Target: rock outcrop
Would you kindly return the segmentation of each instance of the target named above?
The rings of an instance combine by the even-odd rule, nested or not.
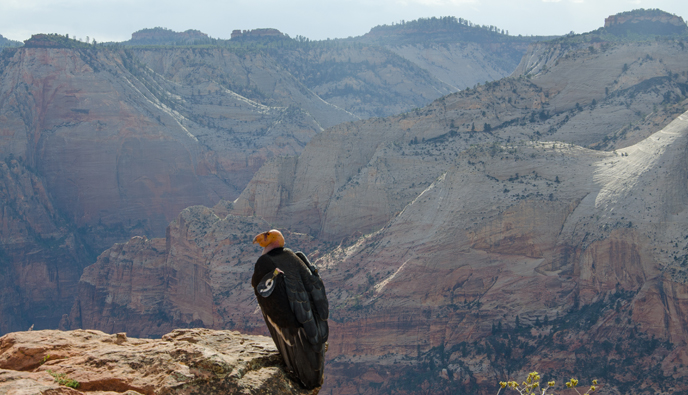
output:
[[[269,337],[244,335],[238,332],[201,329],[180,329],[169,333],[157,340],[131,338],[124,333],[111,334],[90,330],[80,330],[65,332],[50,330],[10,333],[0,338],[0,393],[35,395],[119,394],[136,395],[169,394],[205,394],[209,395],[230,393],[253,394],[317,394],[319,389],[307,391],[291,380],[286,373],[282,360]]]
[[[190,29],[183,32],[176,32],[169,29],[158,27],[150,29],[144,29],[134,32],[130,40],[124,43],[126,45],[186,45],[197,43],[207,43],[211,41],[209,36],[201,31]]]
[[[383,46],[420,67],[439,80],[449,85],[456,91],[472,87],[478,84],[506,77],[512,73],[530,44],[539,41],[545,41],[551,38],[538,36],[522,37],[509,36],[507,32],[494,26],[479,26],[461,18],[449,17],[426,18],[390,25],[376,26],[368,33],[352,40]]]
[[[651,10],[645,10],[641,9],[609,16],[605,21],[604,28],[613,32],[632,32],[635,34],[654,34],[663,35],[687,33],[688,27],[682,17],[665,12],[657,9]]]
[[[498,80],[511,75],[529,46],[525,43],[497,43],[486,45],[469,42],[462,42],[458,43],[420,43],[400,45],[387,45],[386,48],[417,65],[434,77],[450,86],[454,92],[490,81]]]
[[[277,29],[271,28],[260,28],[262,29],[242,30],[233,30],[231,35],[231,39],[240,41],[243,40],[249,40],[272,39],[284,39],[288,38],[281,32]]]

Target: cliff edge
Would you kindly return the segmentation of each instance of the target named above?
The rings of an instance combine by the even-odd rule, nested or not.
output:
[[[319,389],[308,391],[301,388],[287,377],[282,365],[282,361],[270,337],[245,335],[238,332],[201,329],[177,329],[159,339],[145,339],[129,338],[123,333],[109,335],[100,331],[90,330],[61,331],[49,330],[10,333],[0,338],[0,394],[19,393],[27,395],[50,394],[99,394],[146,394],[224,394],[229,393],[252,394],[317,394]]]

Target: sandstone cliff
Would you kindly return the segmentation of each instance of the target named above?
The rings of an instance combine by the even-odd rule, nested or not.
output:
[[[422,106],[453,89],[426,71],[388,50],[372,45],[307,44],[289,41],[293,47],[255,48],[250,46],[205,48],[184,46],[169,48],[103,47],[82,43],[57,35],[35,35],[24,48],[4,50],[0,59],[0,156],[14,175],[6,178],[2,249],[6,265],[0,332],[26,329],[34,323],[37,329],[52,328],[69,309],[81,271],[105,249],[134,235],[162,237],[168,224],[185,208],[197,204],[212,206],[222,199],[234,200],[265,161],[273,157],[294,156],[323,128],[362,117],[386,115]],[[150,29],[135,35],[140,39],[199,39],[199,32],[176,33],[162,29]],[[46,276],[27,277],[27,267]],[[12,204],[18,200],[24,207],[18,212]],[[34,282],[45,278],[45,287]]]
[[[237,332],[190,329],[174,331],[157,340],[130,338],[124,333],[110,335],[99,331],[81,330],[65,332],[51,330],[11,333],[0,338],[0,393],[7,394],[41,395],[46,394],[96,394],[100,395],[119,394],[135,395],[170,394],[223,394],[230,393],[253,394],[316,394],[318,390],[306,391],[291,381],[285,372],[282,361],[271,339],[267,337],[244,335]]]
[[[309,43],[302,44],[295,50],[280,50],[272,52],[274,57],[309,89],[324,100],[355,115],[360,119],[388,116],[426,105],[433,100],[456,90],[423,68],[409,60],[382,47],[374,45],[354,45],[335,42],[331,44]]]
[[[635,388],[682,391],[688,388],[688,372],[680,364],[688,362],[688,350],[686,269],[686,149],[688,142],[688,112],[645,140],[616,152],[601,152],[557,142],[531,142],[466,151],[379,231],[353,239],[322,256],[314,248],[328,248],[298,235],[288,235],[289,244],[308,251],[320,266],[332,308],[327,388],[346,395],[370,387],[374,393],[428,391],[435,393],[493,393],[498,380],[526,370],[544,371],[559,383],[573,374],[587,378],[602,378],[607,393],[636,393]],[[248,281],[258,249],[249,247],[251,236],[266,225],[255,219],[226,215],[227,205],[212,209],[197,207],[186,210],[171,227],[166,240],[133,239],[106,252],[84,274],[73,314],[64,321],[110,331],[127,329],[154,335],[173,319],[179,324],[242,328],[249,331],[265,332]]]
[[[332,308],[327,389],[349,394],[371,385],[383,391],[414,391],[491,393],[499,378],[526,369],[542,370],[558,381],[572,374],[603,378],[611,393],[632,393],[633,387],[688,389],[688,371],[673,368],[687,360],[686,285],[685,179],[688,114],[683,115],[663,129],[637,144],[614,152],[595,151],[564,143],[536,142],[467,150],[379,231],[349,241],[318,259]],[[249,331],[265,332],[248,281],[258,249],[248,248],[251,236],[267,226],[254,219],[225,215],[228,206],[212,209],[197,207],[187,210],[170,227],[166,241],[133,239],[106,252],[83,274],[77,303],[66,323],[111,331],[130,330],[155,335],[170,323],[239,328]],[[289,234],[290,245],[300,245],[316,259],[311,240]],[[653,375],[640,374],[651,365]]]
[[[535,74],[495,82],[441,99],[425,109],[396,117],[341,125],[316,136],[298,158],[278,159],[263,166],[233,206],[235,215],[258,215],[277,225],[317,235],[344,246],[321,259],[333,308],[330,364],[335,379],[327,385],[341,393],[355,393],[361,387],[372,386],[380,391],[491,392],[490,383],[521,369],[549,370],[558,381],[575,371],[607,379],[609,392],[632,393],[641,387],[660,392],[687,388],[686,371],[679,365],[686,360],[684,253],[686,114],[671,122],[686,109],[685,74],[680,65],[688,54],[677,41],[622,44],[611,43],[603,48],[566,48],[548,67]],[[608,147],[608,152],[586,149]]]
[[[234,199],[267,157],[298,154],[307,141],[322,129],[313,117],[297,106],[271,107],[254,102],[216,85],[206,83],[203,97],[198,93],[196,85],[183,86],[185,91],[171,97],[172,83],[138,63],[130,52],[121,50],[46,48],[23,48],[3,52],[0,64],[0,155],[4,161],[2,243],[6,286],[0,327],[2,332],[26,329],[34,323],[37,329],[54,327],[72,303],[61,304],[74,296],[74,289],[83,269],[104,249],[133,235],[163,236],[168,223],[184,208],[196,204],[215,205],[221,198]],[[36,285],[45,279],[45,286]]]
[[[688,334],[683,318],[687,305],[684,257],[686,252],[685,151],[688,135],[688,114],[684,114],[662,131],[637,144],[611,154],[551,143],[529,144],[516,149],[518,153],[479,153],[458,161],[381,230],[320,261],[334,290],[329,293],[336,314],[330,350],[343,377],[350,366],[368,366],[368,372],[389,371],[378,379],[384,389],[400,388],[395,380],[402,375],[396,363],[410,365],[405,374],[421,373],[428,362],[437,375],[445,368],[452,380],[426,378],[436,390],[470,388],[475,383],[497,381],[499,376],[515,370],[532,368],[560,379],[573,372],[601,378],[622,393],[634,393],[629,387],[648,386],[659,392],[673,385],[676,391],[686,388],[688,372],[675,364],[686,360]],[[371,348],[386,368],[368,364]],[[352,393],[357,384],[341,380],[342,392]],[[654,374],[630,378],[650,366]],[[518,160],[516,155],[525,155],[529,160]],[[655,367],[653,360],[667,361]],[[633,365],[623,365],[632,357]]]
[[[675,42],[659,43],[610,45],[606,50],[592,53],[587,49],[571,50],[556,64],[531,78],[522,76],[502,80],[444,97],[423,109],[398,116],[339,125],[315,137],[297,159],[276,159],[262,168],[236,201],[234,212],[240,215],[258,215],[277,225],[312,234],[329,241],[338,241],[357,231],[366,233],[380,228],[409,203],[426,187],[453,164],[458,153],[467,149],[496,150],[491,144],[513,143],[524,140],[555,140],[589,147],[609,149],[631,145],[660,129],[685,109],[687,75],[680,64],[688,60],[688,52]],[[556,43],[549,50],[556,50]]]
[[[158,337],[176,328],[190,326],[220,329],[231,328],[268,335],[250,284],[256,256],[260,254],[260,248],[251,244],[253,236],[271,227],[261,219],[242,218],[227,214],[227,207],[221,204],[213,209],[197,206],[185,209],[170,225],[165,239],[151,239],[136,237],[125,243],[115,245],[100,255],[94,264],[86,268],[78,286],[78,295],[70,314],[64,317],[60,325],[62,329],[94,328],[112,333],[125,331],[133,336]],[[301,249],[317,259],[318,244],[306,235],[287,232],[292,248]]]
[[[590,32],[576,35],[572,34],[556,38],[546,42],[532,43],[513,75],[535,75],[558,63],[561,57],[581,56],[582,49],[587,49],[589,53],[594,54],[598,51],[606,52],[613,43],[620,43],[637,42],[649,45],[659,41],[671,41],[676,40],[683,50],[684,46],[683,42],[688,36],[688,27],[681,17],[657,9],[649,10],[641,9],[609,16],[605,20],[605,26]]]
[[[490,81],[498,80],[508,76],[513,72],[526,50],[528,44],[522,43],[515,43],[481,44],[469,42],[461,42],[457,43],[422,43],[399,45],[388,45],[387,48],[425,70],[433,76],[451,87],[453,91],[457,91]]]
[[[16,159],[0,162],[0,195],[3,205],[0,215],[0,238],[4,241],[0,247],[0,332],[4,333],[20,328],[27,329],[34,324],[38,327],[56,327],[60,318],[54,311],[69,311],[63,307],[65,303],[71,305],[76,293],[76,285],[86,263],[94,258],[81,236],[70,228],[69,222],[54,206],[45,185],[37,174]]]

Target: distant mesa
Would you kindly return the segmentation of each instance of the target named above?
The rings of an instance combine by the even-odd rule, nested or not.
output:
[[[91,44],[72,39],[68,35],[50,34],[36,34],[24,42],[24,47],[29,48],[91,48]]]
[[[479,25],[462,18],[450,16],[441,17],[421,18],[411,21],[402,21],[396,24],[388,25],[378,25],[358,39],[363,42],[388,45],[425,44],[432,43],[450,43],[467,42],[492,44],[496,43],[511,42],[515,40],[530,42],[544,40],[548,37],[536,36],[515,38],[509,35],[508,31],[491,25]]]
[[[231,36],[231,40],[239,41],[250,40],[277,39],[289,38],[277,29],[271,28],[259,28],[261,29],[245,30],[233,30]]]
[[[166,28],[158,27],[139,30],[139,31],[132,33],[132,38],[124,44],[135,45],[190,45],[208,42],[213,40],[206,34],[198,30],[189,29],[183,32],[177,32]]]
[[[604,27],[608,32],[619,35],[626,35],[630,33],[649,35],[666,35],[683,34],[688,33],[688,27],[682,17],[675,15],[656,9],[644,10],[646,9],[639,9],[610,16],[606,18]]]

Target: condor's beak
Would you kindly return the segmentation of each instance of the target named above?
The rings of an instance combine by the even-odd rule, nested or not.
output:
[[[276,242],[276,246],[283,247],[284,245],[284,238],[280,231],[276,230],[277,229],[272,229],[272,230],[258,234],[253,241],[254,245],[256,243],[265,248],[272,243]]]

